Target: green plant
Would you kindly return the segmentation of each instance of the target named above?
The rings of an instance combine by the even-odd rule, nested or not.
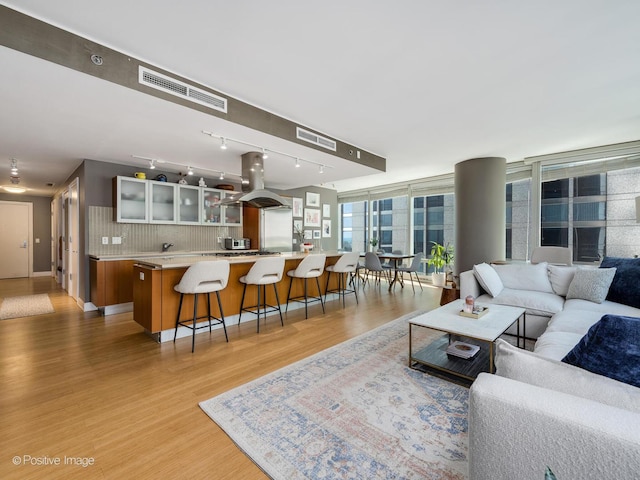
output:
[[[433,245],[430,254],[431,258],[426,261],[429,266],[433,266],[436,273],[440,273],[444,267],[449,265],[453,262],[454,256],[454,250],[452,245],[448,243],[444,246],[436,242],[431,242]]]
[[[369,242],[370,245],[375,248],[378,244],[378,242],[377,238],[371,238]]]

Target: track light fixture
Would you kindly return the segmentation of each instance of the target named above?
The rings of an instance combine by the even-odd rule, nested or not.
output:
[[[149,169],[153,170],[154,169],[156,168],[155,164],[155,160],[149,160]]]
[[[284,156],[294,159],[296,163],[294,167],[298,168],[301,166],[301,162],[307,163],[318,166],[320,173],[323,173],[325,168],[334,168],[333,166],[319,163],[311,160],[307,160],[287,153],[270,149],[268,150],[264,147],[259,146],[246,141],[219,136],[212,132],[202,130],[202,133],[211,137],[220,139],[220,149],[227,149],[227,142],[234,142],[254,148],[259,149],[262,153],[262,159],[267,159],[269,156],[267,152],[269,151],[273,154]]]
[[[188,169],[187,174],[189,175],[193,175],[194,173],[193,169],[191,169],[193,168],[189,166]]]
[[[224,172],[220,172],[219,179],[220,180],[224,180]]]
[[[18,170],[17,161],[16,159],[12,159],[11,162],[11,173],[12,175],[16,175],[18,174]]]

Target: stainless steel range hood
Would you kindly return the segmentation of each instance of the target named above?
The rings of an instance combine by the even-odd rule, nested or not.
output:
[[[240,203],[245,203],[258,208],[282,207],[291,208],[291,203],[286,199],[264,188],[264,169],[262,153],[258,152],[248,152],[242,155],[242,191],[228,195],[219,204],[226,205]]]

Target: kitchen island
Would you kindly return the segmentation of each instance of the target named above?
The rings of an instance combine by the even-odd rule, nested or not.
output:
[[[237,322],[243,288],[238,279],[247,273],[254,263],[261,255],[235,255],[230,257],[218,256],[211,254],[187,255],[168,255],[159,257],[143,257],[136,259],[133,268],[133,302],[134,320],[138,323],[159,342],[168,341],[173,339],[180,295],[173,289],[189,266],[202,261],[211,261],[228,260],[230,264],[230,274],[227,287],[220,292],[223,311],[228,325]],[[281,305],[285,306],[290,279],[285,275],[287,271],[295,268],[308,254],[295,252],[274,254],[285,258],[285,267],[282,280],[276,284]],[[186,295],[184,299],[181,320],[187,320],[193,317],[193,295]],[[244,305],[255,305],[257,301],[256,287],[248,286]],[[326,265],[333,265],[343,252],[331,251],[323,252],[327,257]],[[294,279],[293,287],[291,293],[291,297],[303,295],[303,282]],[[270,286],[267,290],[267,303],[275,304],[275,294]],[[220,317],[217,302],[211,301],[211,315]],[[198,316],[206,315],[206,302],[199,302]],[[255,321],[255,315],[245,313],[242,320]],[[323,292],[326,282],[326,271],[319,280]],[[329,288],[335,288],[337,284],[336,276],[332,276]],[[186,329],[183,333],[177,336],[191,335]],[[310,286],[313,292],[316,286]]]

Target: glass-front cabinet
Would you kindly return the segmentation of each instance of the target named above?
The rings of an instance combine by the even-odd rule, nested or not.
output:
[[[147,204],[148,188],[148,181],[139,179],[124,177],[116,177],[115,187],[116,205],[116,221],[130,223],[147,223],[149,220]]]
[[[128,223],[152,223],[227,226],[242,226],[242,205],[221,206],[219,202],[232,192],[204,187],[176,184],[151,180],[145,180],[119,176],[114,179],[115,205],[115,216],[117,222]]]
[[[178,185],[178,223],[185,224],[200,224],[200,214],[201,210],[200,203],[200,188],[198,187],[182,185]]]
[[[176,185],[163,182],[149,181],[150,195],[151,200],[150,205],[150,219],[151,223],[175,223],[176,219],[175,199],[176,197]]]
[[[218,204],[223,197],[224,193],[220,190],[206,188],[202,188],[202,193],[203,215],[202,222],[208,225],[222,225],[222,207]]]

